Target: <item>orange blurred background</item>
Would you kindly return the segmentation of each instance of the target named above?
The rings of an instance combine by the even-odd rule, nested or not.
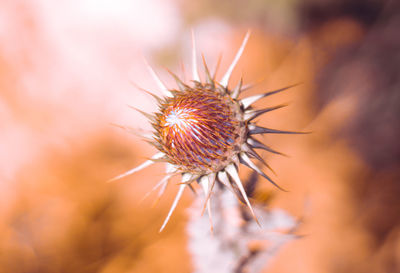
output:
[[[140,203],[141,198],[163,177],[163,167],[157,165],[116,183],[105,183],[108,179],[137,165],[156,151],[139,138],[111,125],[117,124],[145,130],[151,129],[145,118],[126,105],[132,105],[148,112],[156,111],[154,100],[133,86],[131,81],[148,90],[158,90],[146,69],[143,56],[149,61],[166,84],[174,88],[174,82],[161,67],[167,67],[189,81],[190,29],[195,30],[198,50],[204,54],[212,71],[220,54],[224,54],[217,79],[228,66],[247,29],[252,29],[252,35],[231,81],[233,87],[242,74],[246,83],[263,81],[245,95],[254,94],[300,82],[304,84],[258,104],[262,106],[290,102],[290,107],[260,119],[260,124],[274,128],[314,131],[308,136],[267,136],[265,141],[291,158],[264,155],[278,175],[275,180],[290,192],[278,192],[265,182],[257,191],[271,195],[267,205],[273,208],[282,208],[303,221],[298,232],[304,237],[286,244],[264,272],[400,272],[400,121],[400,65],[399,6],[393,1],[255,1],[204,1],[154,0],[118,1],[16,0],[0,2],[0,272],[191,272],[193,268],[186,246],[187,238],[185,232],[186,210],[195,197],[188,191],[164,232],[158,233],[177,189],[172,184],[157,206],[152,206],[155,195]]]

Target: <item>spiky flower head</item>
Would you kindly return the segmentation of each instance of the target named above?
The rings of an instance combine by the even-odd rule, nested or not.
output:
[[[230,162],[232,157],[236,154],[245,136],[245,127],[242,121],[243,120],[242,113],[238,104],[233,101],[231,97],[220,88],[218,89],[212,86],[207,87],[198,82],[195,87],[185,86],[182,91],[175,91],[173,97],[166,98],[162,103],[160,107],[160,111],[156,114],[156,120],[154,124],[156,140],[158,149],[164,153],[169,163],[177,167],[180,171],[194,174],[203,175],[220,171]]]
[[[256,126],[253,122],[255,118],[265,113],[286,106],[282,105],[257,110],[252,108],[252,104],[260,99],[285,90],[292,86],[245,98],[238,99],[239,94],[248,87],[242,86],[242,79],[233,90],[228,88],[228,82],[231,74],[243,51],[251,32],[247,32],[240,48],[228,70],[219,82],[215,80],[215,74],[212,78],[203,57],[206,77],[205,83],[201,81],[197,71],[196,53],[194,35],[192,34],[193,49],[192,60],[193,85],[183,83],[177,76],[170,72],[175,79],[179,88],[171,90],[165,87],[154,71],[148,66],[150,72],[159,86],[164,95],[163,99],[153,94],[158,101],[159,109],[154,115],[145,114],[150,120],[155,131],[153,137],[150,142],[160,151],[141,165],[111,180],[116,180],[140,170],[156,162],[165,162],[167,167],[167,174],[152,190],[160,189],[159,195],[162,195],[169,180],[172,176],[178,174],[182,174],[182,182],[172,206],[160,231],[165,227],[183,192],[186,187],[192,187],[190,183],[197,182],[202,186],[205,196],[205,203],[211,221],[210,196],[216,182],[224,185],[234,192],[239,191],[254,217],[257,221],[238,173],[238,167],[240,163],[252,169],[265,178],[277,187],[282,189],[249,158],[253,158],[270,167],[254,149],[262,149],[277,154],[281,154],[257,140],[253,135],[262,134],[299,134],[300,132],[283,131]]]

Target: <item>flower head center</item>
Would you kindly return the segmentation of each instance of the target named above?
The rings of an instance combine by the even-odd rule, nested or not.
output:
[[[194,114],[195,113],[195,109],[187,108],[181,108],[177,107],[177,108],[171,110],[167,116],[165,120],[165,126],[178,129],[179,130],[186,130],[191,126],[192,126],[199,121],[198,120]]]

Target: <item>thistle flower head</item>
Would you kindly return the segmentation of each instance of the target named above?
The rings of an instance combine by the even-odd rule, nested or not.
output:
[[[239,151],[239,146],[243,141],[245,130],[242,120],[242,114],[238,104],[233,101],[231,97],[220,90],[213,88],[208,88],[199,82],[195,88],[187,87],[181,91],[176,91],[173,97],[169,97],[164,100],[160,106],[160,110],[156,115],[156,121],[154,124],[156,140],[158,145],[159,150],[165,154],[169,163],[175,166],[181,171],[201,175],[218,172],[226,166],[234,155]]]
[[[249,37],[250,33],[248,31],[232,63],[220,81],[215,81],[215,74],[212,78],[204,61],[206,79],[205,83],[201,81],[197,71],[196,53],[194,35],[192,34],[193,49],[192,53],[192,85],[184,83],[175,75],[171,73],[175,79],[179,88],[178,90],[169,90],[162,82],[149,65],[148,68],[164,96],[163,99],[153,95],[159,102],[159,111],[153,115],[145,114],[150,120],[155,131],[151,142],[159,151],[153,157],[137,167],[112,179],[116,180],[136,172],[156,162],[165,162],[167,169],[167,174],[152,190],[160,189],[158,196],[162,195],[169,180],[174,174],[182,174],[182,181],[175,199],[160,231],[165,227],[183,192],[186,187],[191,187],[191,183],[196,182],[202,186],[205,196],[205,202],[211,222],[210,197],[215,183],[220,183],[229,188],[234,192],[238,191],[253,215],[254,219],[257,220],[238,173],[238,168],[240,163],[252,169],[280,189],[282,189],[254,163],[254,158],[269,167],[263,159],[255,150],[262,149],[275,154],[279,153],[256,139],[255,134],[301,134],[301,132],[284,131],[256,126],[253,121],[256,117],[284,106],[284,105],[261,109],[253,109],[252,104],[263,98],[285,90],[293,86],[279,89],[241,99],[238,99],[239,94],[247,88],[242,86],[242,79],[234,89],[228,89],[229,78],[241,55]]]

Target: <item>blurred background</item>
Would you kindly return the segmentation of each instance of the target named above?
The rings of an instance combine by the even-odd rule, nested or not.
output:
[[[254,0],[248,1],[112,0],[13,0],[0,3],[0,272],[191,272],[193,266],[186,245],[186,209],[195,197],[188,190],[164,232],[158,233],[177,189],[174,184],[170,184],[164,197],[154,206],[155,195],[140,203],[141,198],[163,177],[164,168],[157,165],[115,183],[105,183],[111,178],[137,165],[156,152],[138,137],[112,125],[117,124],[145,130],[151,129],[145,118],[126,105],[132,105],[148,112],[156,111],[156,103],[132,84],[157,92],[157,86],[146,69],[143,57],[147,59],[167,85],[174,89],[174,83],[162,67],[167,67],[189,82],[190,30],[195,31],[198,51],[203,52],[212,71],[221,53],[222,60],[217,78],[225,72],[248,28],[252,30],[252,35],[231,81],[232,87],[243,74],[245,83],[260,82],[245,95],[254,94],[300,82],[300,86],[259,103],[260,107],[288,102],[290,107],[263,117],[259,123],[272,128],[314,131],[308,136],[267,136],[264,142],[291,156],[287,158],[263,154],[279,176],[274,179],[290,192],[279,192],[266,182],[256,189],[253,202],[264,202],[267,207],[284,209],[302,221],[298,233],[304,236],[285,245],[264,272],[400,272],[400,23],[399,1],[357,0]]]

